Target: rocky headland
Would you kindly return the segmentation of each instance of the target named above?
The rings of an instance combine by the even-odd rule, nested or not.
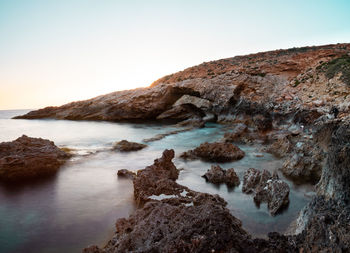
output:
[[[168,135],[205,126],[206,121],[225,124],[227,131],[220,141],[204,144],[181,155],[186,159],[205,159],[213,162],[240,159],[245,155],[236,145],[241,144],[256,145],[285,161],[279,170],[296,184],[314,184],[316,189],[316,194],[308,205],[302,210],[289,236],[270,232],[267,239],[255,239],[242,228],[239,220],[230,214],[223,199],[218,196],[195,192],[176,183],[179,172],[171,161],[175,153],[170,150],[165,151],[160,159],[135,175],[123,172],[133,180],[135,201],[139,204],[139,209],[127,219],[118,220],[116,236],[102,249],[95,246],[87,248],[85,252],[306,252],[350,252],[350,222],[350,176],[349,172],[350,142],[350,44],[332,45],[286,49],[241,56],[203,63],[157,80],[150,87],[112,93],[88,100],[70,103],[59,107],[47,107],[15,118],[30,119],[46,118],[78,120],[135,121],[151,120],[176,123],[180,130],[153,137],[149,141],[156,141]],[[244,191],[252,194],[255,203],[267,202],[271,214],[275,215],[288,204],[289,188],[277,175],[250,169],[242,180]],[[217,168],[216,172],[222,176],[218,182],[226,182],[226,174]]]

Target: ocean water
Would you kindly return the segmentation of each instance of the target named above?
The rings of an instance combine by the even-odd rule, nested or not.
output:
[[[152,164],[154,159],[160,157],[164,149],[174,148],[176,155],[174,162],[178,168],[182,168],[178,182],[194,190],[220,195],[226,200],[233,215],[242,220],[243,227],[257,237],[261,237],[272,231],[284,232],[297,215],[301,208],[307,204],[312,193],[312,186],[299,187],[287,180],[291,188],[290,203],[287,209],[275,217],[270,215],[265,204],[256,207],[251,196],[242,193],[241,186],[230,190],[225,184],[218,186],[208,183],[201,177],[212,164],[201,161],[192,161],[186,162],[178,158],[181,152],[191,149],[206,141],[211,142],[220,139],[227,130],[225,126],[209,124],[204,128],[168,136],[161,140],[153,142],[144,150],[128,153],[119,153],[110,150],[114,142],[124,139],[139,142],[160,133],[164,133],[176,129],[171,126],[155,124],[133,124],[104,122],[49,120],[14,120],[10,118],[28,111],[0,111],[0,142],[13,140],[24,134],[29,136],[50,139],[58,146],[72,148],[78,155],[74,157],[63,166],[55,177],[34,184],[16,185],[9,187],[0,186],[0,252],[80,252],[82,248],[92,244],[103,246],[113,234],[116,218],[127,217],[136,209],[133,200],[133,189],[131,180],[117,178],[117,169],[138,170]],[[248,146],[240,146],[247,154],[242,160],[236,162],[220,164],[223,168],[234,168],[242,180],[245,170],[251,167],[273,171],[281,166],[281,161],[266,153],[261,157],[256,156],[260,147]]]

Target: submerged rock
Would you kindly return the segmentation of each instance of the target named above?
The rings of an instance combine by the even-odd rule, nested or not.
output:
[[[214,162],[228,162],[237,160],[242,159],[245,155],[244,151],[243,151],[238,147],[230,143],[221,143],[217,142],[213,143],[206,143],[201,144],[200,146],[192,150],[190,150],[181,154],[181,157],[185,159],[198,159],[198,158]]]
[[[278,175],[276,174],[271,175],[267,170],[260,171],[250,167],[244,176],[243,185],[242,191],[246,193],[254,193],[254,202],[258,205],[263,202],[267,202],[269,211],[272,215],[276,215],[281,209],[289,204],[289,192],[290,190],[288,184],[278,178]]]
[[[117,142],[113,147],[114,150],[117,150],[123,152],[137,151],[142,149],[146,147],[147,147],[147,145],[134,142],[130,142],[126,140],[124,140]]]
[[[239,177],[238,177],[233,168],[227,169],[228,170],[224,170],[218,165],[212,165],[210,170],[207,171],[202,177],[203,177],[208,181],[212,183],[217,184],[225,183],[229,186],[231,187],[238,186],[240,183]]]
[[[23,135],[23,136],[11,142],[4,142],[0,143],[0,181],[7,182],[37,179],[55,174],[59,168],[71,155],[61,150],[51,141],[39,138],[33,138]]]

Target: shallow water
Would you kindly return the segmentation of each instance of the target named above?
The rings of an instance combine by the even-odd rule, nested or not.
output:
[[[84,122],[52,120],[10,120],[12,116],[25,113],[25,111],[0,111],[0,142],[13,140],[24,134],[33,137],[40,137],[52,140],[59,146],[73,148],[80,154],[91,154],[75,157],[62,167],[54,178],[33,185],[15,186],[9,189],[0,186],[0,252],[80,252],[83,247],[93,244],[103,245],[113,233],[115,220],[120,217],[126,217],[135,210],[131,180],[118,179],[116,173],[118,169],[129,169],[135,171],[153,163],[154,159],[160,157],[164,148],[174,148],[177,156],[182,152],[195,147],[206,141],[212,142],[221,138],[225,131],[225,126],[210,124],[205,128],[177,134],[151,143],[145,150],[129,153],[120,153],[109,151],[114,142],[124,139],[137,142],[174,129],[173,127],[153,124],[134,124],[99,122]],[[201,177],[210,167],[210,163],[199,161],[185,162],[177,157],[174,162],[178,168],[183,168],[178,182],[198,191],[219,194],[228,202],[228,207],[236,217],[242,220],[245,229],[257,236],[261,236],[271,231],[283,232],[297,215],[298,211],[309,201],[305,194],[310,192],[310,187],[295,187],[291,182],[290,204],[287,210],[275,217],[269,215],[266,205],[256,208],[251,195],[242,194],[241,186],[230,190],[224,185],[218,186],[208,183]],[[263,152],[263,158],[255,155],[260,147],[240,146],[247,154],[242,160],[236,162],[221,164],[225,168],[234,167],[241,180],[245,169],[252,167],[274,171],[282,162]]]

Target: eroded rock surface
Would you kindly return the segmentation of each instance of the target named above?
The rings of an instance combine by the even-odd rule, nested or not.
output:
[[[221,142],[207,143],[208,142],[200,144],[200,146],[192,150],[183,153],[181,156],[184,159],[201,159],[210,161],[215,162],[226,162],[238,160],[243,158],[246,154],[241,149],[233,144],[229,143],[219,143]]]
[[[289,203],[289,192],[290,190],[288,184],[278,178],[277,174],[270,175],[272,174],[266,170],[261,171],[251,168],[246,171],[244,177],[242,191],[246,193],[253,193],[254,197],[254,202],[258,205],[263,202],[267,202],[269,211],[272,215],[276,215],[282,208],[286,207]]]
[[[136,173],[133,172],[126,169],[119,169],[117,173],[118,177],[132,179],[132,180],[136,177]]]
[[[147,147],[147,145],[139,143],[134,142],[130,142],[126,140],[122,140],[114,144],[113,149],[116,150],[123,152],[137,151],[142,149],[146,147]]]
[[[234,168],[231,168],[226,170],[222,169],[219,165],[212,165],[210,170],[209,170],[201,177],[204,177],[207,181],[216,184],[226,183],[229,187],[239,186],[240,182],[239,178],[234,170]]]
[[[4,142],[0,143],[0,181],[6,182],[23,181],[50,176],[56,173],[61,165],[71,156],[60,149],[51,141],[39,138],[33,138],[23,135],[23,136],[11,142]]]

